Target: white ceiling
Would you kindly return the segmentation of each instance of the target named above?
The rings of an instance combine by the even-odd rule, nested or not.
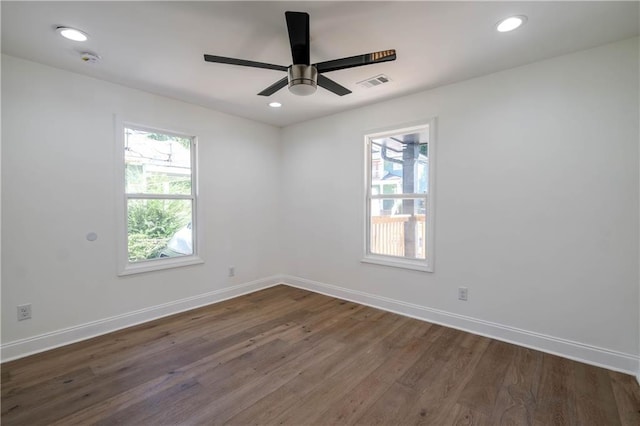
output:
[[[11,55],[279,126],[283,126],[379,101],[638,35],[639,23],[638,2],[226,2],[1,2],[2,52]],[[317,62],[381,50],[397,49],[397,61],[328,73],[329,77],[353,91],[350,95],[339,97],[321,88],[311,97],[295,97],[285,88],[268,98],[255,95],[286,74],[278,71],[203,62],[204,53],[289,66],[291,58],[284,14],[287,10],[308,12],[310,16],[311,62]],[[497,20],[515,14],[528,16],[527,24],[512,33],[501,34],[494,30]],[[86,43],[71,42],[56,35],[54,28],[60,25],[75,27],[89,33],[90,39]],[[366,90],[355,83],[381,73],[388,75],[392,82]],[[91,51],[103,57],[99,64],[86,64],[79,59],[82,51]],[[271,99],[284,103],[280,110],[266,107]]]

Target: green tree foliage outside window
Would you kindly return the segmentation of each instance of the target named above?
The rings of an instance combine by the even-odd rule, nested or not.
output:
[[[138,261],[158,258],[172,236],[180,229],[187,225],[191,219],[191,207],[190,202],[183,200],[130,200],[128,208],[129,261]]]

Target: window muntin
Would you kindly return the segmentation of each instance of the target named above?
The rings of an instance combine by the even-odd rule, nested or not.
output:
[[[195,137],[176,134],[170,132],[133,125],[123,124],[121,128],[123,133],[124,162],[123,175],[124,186],[125,234],[123,261],[120,270],[123,274],[147,271],[202,262],[197,256],[196,209]]]
[[[432,121],[427,124],[367,135],[365,139],[366,145],[366,209],[367,213],[366,226],[365,257],[363,261],[429,271],[433,271],[433,230],[431,177],[430,179],[433,146]]]

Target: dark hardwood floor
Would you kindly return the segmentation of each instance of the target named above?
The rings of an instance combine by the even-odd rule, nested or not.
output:
[[[164,424],[266,424],[451,425],[640,425],[640,388],[633,377],[551,355],[286,286],[279,286],[43,353],[2,364],[2,425],[87,424],[159,425]]]

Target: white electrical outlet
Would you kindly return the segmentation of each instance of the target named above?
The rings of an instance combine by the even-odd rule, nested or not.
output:
[[[18,305],[17,308],[17,318],[19,321],[29,319],[32,317],[31,310],[31,304],[26,304],[24,305]]]
[[[233,266],[229,266],[228,271],[228,277],[234,277],[235,275],[235,267]]]
[[[464,287],[459,287],[458,290],[458,299],[462,301],[467,301],[468,299],[468,288]]]

